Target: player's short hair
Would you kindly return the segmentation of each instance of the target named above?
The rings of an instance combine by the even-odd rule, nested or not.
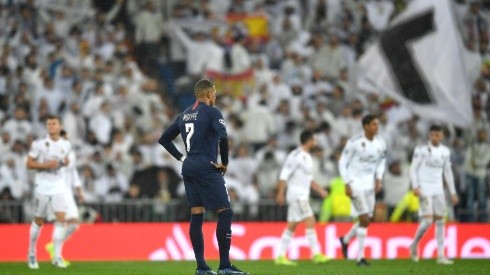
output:
[[[378,118],[378,116],[377,115],[369,114],[367,115],[365,115],[362,119],[362,125],[364,126],[368,125],[374,120]]]
[[[314,137],[314,133],[313,132],[308,130],[303,130],[305,131],[301,132],[300,136],[300,140],[301,144],[304,144]]]
[[[443,130],[443,129],[440,125],[434,124],[430,126],[429,131],[430,132],[442,132]]]
[[[60,132],[60,136],[64,138],[68,137],[67,136],[67,133],[63,128]]]
[[[54,115],[49,115],[47,116],[45,121],[47,122],[49,120],[59,120],[57,121],[61,123],[61,120],[58,116]]]
[[[195,84],[194,93],[195,91],[195,96],[198,97],[204,92],[206,92],[213,88],[214,88],[214,84],[210,81],[206,79],[201,79]]]

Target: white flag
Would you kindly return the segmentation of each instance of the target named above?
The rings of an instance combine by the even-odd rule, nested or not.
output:
[[[415,0],[410,2],[406,10],[394,19],[389,28],[381,34],[378,42],[369,48],[359,61],[359,70],[358,85],[361,90],[370,91],[378,91],[393,98],[410,109],[422,118],[443,122],[449,122],[461,127],[469,127],[473,120],[471,101],[471,95],[472,83],[475,79],[473,66],[475,66],[474,58],[468,58],[468,51],[464,48],[462,39],[457,27],[450,0]],[[477,61],[476,66],[480,65]]]

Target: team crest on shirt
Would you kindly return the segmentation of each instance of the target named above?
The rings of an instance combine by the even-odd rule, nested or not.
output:
[[[361,144],[363,148],[365,147],[365,143],[363,141]]]
[[[45,144],[46,147],[49,147],[49,142],[46,141]]]

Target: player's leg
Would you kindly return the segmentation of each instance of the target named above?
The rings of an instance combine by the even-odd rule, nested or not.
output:
[[[367,231],[369,224],[370,221],[370,217],[368,213],[364,213],[364,214],[359,215],[359,226],[356,230],[356,235],[358,243],[358,248],[359,254],[358,252],[357,262],[358,266],[365,266],[369,265],[366,260],[365,257],[365,240],[367,235]]]
[[[437,244],[437,263],[440,264],[449,265],[453,264],[453,261],[446,258],[445,256],[444,249],[445,235],[444,231],[445,227],[444,219],[444,215],[446,211],[446,202],[444,193],[433,197],[433,210],[434,214],[435,232]]]
[[[66,226],[65,233],[63,239],[64,243],[79,229],[79,211],[75,201],[74,197],[70,195],[67,199],[66,222]]]
[[[356,236],[357,229],[359,226],[359,221],[356,221],[351,227],[347,234],[343,236],[340,236],[339,239],[341,246],[341,248],[344,259],[348,259],[348,245],[351,240]]]
[[[327,262],[331,259],[330,258],[323,254],[321,251],[316,231],[315,226],[316,221],[314,215],[311,215],[303,220],[305,224],[305,234],[308,241],[310,245],[310,247],[312,254],[312,259],[315,264],[322,264]]]
[[[357,239],[358,243],[358,249],[357,266],[368,266],[369,264],[365,258],[365,241],[370,220],[374,207],[374,190],[370,191],[358,190],[354,190],[354,196],[352,200],[354,207],[358,214],[358,225],[355,231],[355,235]]]
[[[418,245],[420,240],[426,232],[429,227],[431,226],[433,219],[432,197],[422,196],[420,197],[419,218],[420,222],[415,234],[414,239],[412,243],[409,248],[410,250],[410,255],[411,259],[415,262],[419,262],[418,251]]]
[[[65,233],[66,221],[66,200],[64,194],[59,194],[51,196],[51,205],[56,217],[54,224],[54,227],[52,236],[52,240],[54,247],[54,258],[52,263],[56,267],[62,268],[66,268],[66,265],[63,260],[62,253],[63,246]]]
[[[30,226],[29,235],[28,260],[28,264],[29,268],[34,269],[38,269],[39,267],[37,260],[37,251],[36,247],[38,238],[41,231],[42,226],[44,223],[44,217],[46,213],[49,201],[48,196],[38,194],[34,194],[34,218]]]
[[[206,263],[204,256],[204,240],[203,236],[202,227],[204,216],[205,209],[204,209],[202,201],[200,197],[195,183],[192,178],[184,176],[184,184],[186,192],[187,202],[191,209],[191,215],[189,231],[189,235],[193,248],[197,265],[196,274],[215,274],[211,269]]]
[[[298,264],[295,262],[293,262],[288,259],[286,255],[289,245],[292,239],[293,239],[294,233],[297,227],[298,223],[291,218],[293,214],[291,214],[290,210],[292,206],[290,204],[288,207],[288,221],[287,225],[282,234],[281,237],[279,248],[279,253],[275,260],[275,264],[282,265],[292,266],[296,266]]]
[[[351,227],[347,234],[343,236],[339,237],[340,245],[341,243],[341,248],[344,259],[348,259],[348,245],[351,240],[356,236],[357,236],[357,230],[359,227],[359,221],[358,219]],[[356,190],[353,190],[353,197],[351,198],[351,202],[357,212],[359,210],[357,209],[362,209],[364,204],[361,197],[360,196],[360,192]],[[367,210],[362,210],[365,211]]]
[[[296,230],[297,226],[302,219],[300,206],[298,200],[293,200],[290,202],[288,202],[287,213],[287,220],[288,222],[286,227],[281,235],[281,238],[279,246],[279,252],[275,260],[275,264],[281,265],[296,266],[297,263],[289,260],[286,255],[290,243],[293,238],[295,230]]]
[[[206,210],[214,210],[218,215],[218,219],[216,231],[216,236],[218,244],[220,257],[220,263],[218,271],[218,274],[249,274],[240,270],[231,264],[229,257],[229,252],[231,245],[232,232],[231,231],[231,226],[233,218],[233,210],[232,212],[229,196],[222,175],[214,171],[211,173],[207,173],[200,175],[199,182],[199,194]]]
[[[73,196],[66,196],[66,205],[67,205],[65,217],[66,221],[65,234],[64,232],[63,240],[64,244],[74,233],[74,232],[78,230],[79,226],[79,211]],[[51,243],[46,244],[45,248],[50,256],[51,260],[53,260],[55,256],[54,243],[50,242]],[[65,259],[63,259],[65,265],[69,266],[71,263]]]

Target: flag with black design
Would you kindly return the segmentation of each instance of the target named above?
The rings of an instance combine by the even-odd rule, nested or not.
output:
[[[471,94],[472,84],[479,72],[480,60],[478,54],[473,54],[464,48],[462,38],[457,26],[451,0],[415,0],[410,2],[406,9],[391,22],[389,28],[381,34],[379,40],[366,51],[359,61],[358,86],[361,90],[369,92],[378,92],[388,95],[407,107],[414,113],[425,119],[452,123],[457,126],[464,127],[470,126],[473,120],[471,105]]]

